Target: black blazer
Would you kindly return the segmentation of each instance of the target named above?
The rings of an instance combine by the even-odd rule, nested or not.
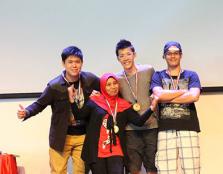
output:
[[[41,95],[37,100],[26,108],[27,112],[27,117],[23,120],[25,120],[33,116],[34,116],[43,110],[49,105],[51,106],[52,112],[51,123],[50,128],[49,139],[50,147],[56,150],[57,151],[63,152],[66,137],[68,128],[70,115],[72,114],[71,107],[71,105],[69,101],[68,92],[67,88],[69,85],[64,78],[63,75],[59,75],[59,76],[49,82],[43,93]],[[99,90],[99,78],[93,74],[88,72],[81,72],[80,78],[81,80],[83,90],[85,97],[86,102],[93,89],[98,90]]]

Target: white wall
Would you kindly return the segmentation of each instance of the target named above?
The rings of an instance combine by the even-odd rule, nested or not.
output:
[[[48,145],[48,135],[50,120],[50,113],[51,115],[50,107],[47,108],[41,113],[38,116],[23,122],[17,118],[16,114],[19,103],[26,105],[30,104],[34,100],[32,99],[25,100],[21,99],[22,100],[0,100],[0,124],[1,122],[0,131],[0,150],[4,152],[20,155],[17,159],[17,164],[20,166],[24,166],[26,174],[43,174],[50,173],[49,168]]]
[[[17,119],[16,113],[19,103],[26,105],[30,104],[34,99],[17,99],[15,100],[0,100],[0,149],[4,152],[16,154],[21,156],[17,160],[18,166],[24,166],[26,174],[42,174],[49,173],[48,140],[48,134],[50,121],[51,109],[48,107],[41,113],[36,117],[34,117],[24,122]],[[223,119],[223,106],[222,108],[223,94],[219,92],[218,94],[204,95],[201,96],[199,102],[196,103],[200,121],[202,131],[200,135],[201,147],[201,156],[202,170],[201,174],[219,173],[222,163],[223,149],[222,151],[223,143],[223,125],[222,127]]]
[[[201,141],[201,160],[202,170],[201,174],[220,173],[221,173],[222,168],[223,146],[223,125],[222,127],[223,119],[223,107],[222,103],[223,99],[223,93],[219,93],[221,94],[207,95],[202,95],[199,102],[197,102],[197,107],[201,126],[201,130],[202,128],[200,143]]]

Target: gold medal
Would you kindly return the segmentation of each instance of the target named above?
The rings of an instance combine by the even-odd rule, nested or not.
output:
[[[118,133],[119,129],[120,128],[116,125],[114,125],[114,132],[117,133]]]
[[[133,105],[133,109],[138,112],[139,110],[140,112],[141,107],[139,103],[134,103]]]

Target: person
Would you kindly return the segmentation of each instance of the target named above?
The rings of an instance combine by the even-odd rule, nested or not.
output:
[[[63,64],[64,70],[61,75],[50,81],[44,91],[38,99],[32,104],[25,108],[21,104],[17,114],[19,119],[23,119],[26,120],[31,117],[34,116],[43,110],[50,104],[52,110],[52,114],[49,137],[49,141],[50,147],[49,151],[51,172],[53,174],[67,174],[67,164],[69,157],[72,157],[73,165],[73,173],[78,174],[85,174],[85,166],[83,161],[81,158],[81,153],[86,132],[86,120],[80,118],[72,114],[71,108],[75,108],[75,112],[79,113],[78,112],[88,100],[91,93],[94,89],[99,91],[99,78],[95,75],[89,72],[81,71],[83,63],[83,56],[82,52],[78,47],[74,46],[69,46],[63,50],[61,55]],[[73,85],[77,94],[74,102],[71,107],[69,100],[67,88],[72,85]]]
[[[200,174],[200,158],[198,132],[200,132],[199,122],[194,102],[198,101],[201,87],[199,78],[196,72],[185,70],[181,68],[182,50],[180,43],[174,41],[170,41],[165,44],[163,53],[163,57],[167,64],[167,69],[155,73],[152,78],[151,88],[153,92],[153,94],[159,96],[159,121],[158,144],[158,148],[156,156],[156,164],[159,174],[172,174],[177,173],[177,170],[183,170],[183,173],[188,174]]]
[[[87,103],[82,109],[80,113],[80,117],[89,119],[89,122],[87,128],[87,132],[83,148],[82,155],[83,160],[89,165],[91,170],[93,174],[124,174],[124,164],[126,164],[126,157],[125,128],[126,124],[130,122],[139,126],[142,126],[146,120],[150,117],[154,110],[157,103],[157,98],[154,99],[151,105],[141,117],[139,117],[138,113],[132,108],[130,103],[123,99],[118,96],[119,90],[119,85],[117,79],[115,75],[111,73],[105,73],[100,79],[100,83],[101,95],[93,95]],[[70,103],[74,102],[75,93],[72,93],[72,87],[69,88]]]
[[[136,55],[135,49],[130,41],[126,40],[120,40],[116,46],[116,55],[118,60],[123,67],[123,71],[117,73],[118,78],[120,85],[120,92],[122,97],[128,101],[133,104],[133,108],[141,115],[150,107],[150,84],[152,76],[154,72],[154,68],[150,65],[143,65],[135,63]],[[155,166],[155,155],[157,147],[157,121],[156,116],[154,113],[145,124],[141,127],[132,124],[128,124],[126,128],[126,135],[127,150],[129,158],[129,163],[128,168],[131,174],[139,174],[141,170],[142,164],[143,164],[147,174],[155,174],[157,170]]]

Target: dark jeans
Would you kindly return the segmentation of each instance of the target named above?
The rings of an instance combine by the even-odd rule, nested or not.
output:
[[[91,164],[90,167],[92,174],[124,174],[124,166],[123,157],[119,156],[111,156],[113,157],[103,158],[97,158],[97,159],[96,163]]]
[[[156,129],[150,129],[146,130],[132,130],[126,131],[126,140],[127,152],[129,159],[128,163],[129,169],[132,173],[140,171],[141,169],[142,164],[143,164],[147,172],[156,172],[157,170],[155,166],[155,156],[157,149],[157,142],[158,130]]]

